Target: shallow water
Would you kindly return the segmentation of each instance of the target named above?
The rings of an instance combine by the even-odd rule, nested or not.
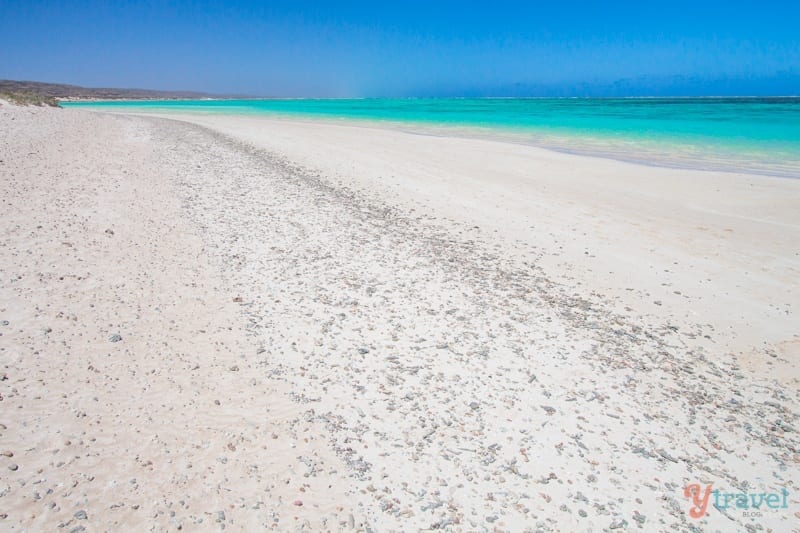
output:
[[[776,97],[772,98],[708,98],[554,99],[332,99],[122,101],[66,103],[73,107],[123,108],[131,110],[320,117],[343,120],[377,121],[433,133],[489,136],[566,151],[660,165],[758,173],[789,177],[800,177],[800,97]]]

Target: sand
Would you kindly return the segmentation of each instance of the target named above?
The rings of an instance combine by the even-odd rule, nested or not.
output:
[[[165,117],[3,107],[0,111],[0,170],[3,208],[0,265],[0,452],[0,509],[4,529],[186,529],[367,530],[665,530],[766,528],[790,531],[798,517],[798,396],[800,182],[781,178],[658,168],[559,153],[492,140],[427,135],[367,125],[200,115]],[[687,483],[711,484],[723,492],[788,492],[788,506],[748,517],[739,509],[709,509],[701,520],[688,516]]]

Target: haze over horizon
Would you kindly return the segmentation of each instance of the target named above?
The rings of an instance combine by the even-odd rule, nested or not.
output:
[[[744,2],[711,2],[701,6],[682,0],[662,5],[641,5],[635,2],[575,3],[569,9],[506,1],[472,8],[452,1],[431,4],[413,0],[400,5],[351,2],[337,6],[307,2],[232,2],[222,5],[212,2],[130,2],[113,6],[97,0],[62,2],[34,0],[3,2],[0,21],[0,78],[66,83],[90,87],[122,87],[284,97],[479,96],[663,96],[788,95],[800,93],[800,39],[797,35],[800,7],[788,2],[762,2],[756,10]]]

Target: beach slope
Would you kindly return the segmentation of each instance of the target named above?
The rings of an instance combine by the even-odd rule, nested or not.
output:
[[[551,152],[491,140],[451,138],[351,125],[255,118],[125,116],[74,110],[33,110],[4,106],[0,108],[0,167],[3,204],[0,285],[2,400],[0,509],[11,528],[210,527],[354,530],[460,529],[465,530],[730,529],[755,524],[786,531],[796,522],[798,465],[797,295],[798,185],[793,180],[658,168]],[[786,508],[766,510],[755,520],[738,509],[709,506],[703,518],[691,518],[683,487],[692,482],[727,492],[787,492]]]

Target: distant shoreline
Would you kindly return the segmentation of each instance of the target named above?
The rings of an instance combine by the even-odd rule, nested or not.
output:
[[[154,90],[131,88],[90,88],[73,85],[32,81],[4,80],[0,78],[0,93],[31,93],[42,96],[55,98],[61,101],[79,101],[90,100],[94,101],[135,100],[164,100],[187,99],[205,99],[209,98],[222,99],[239,98],[248,97],[244,95],[237,95],[215,94],[193,91],[178,90],[174,91]]]
[[[65,102],[99,102],[132,100],[130,101],[177,100],[236,100],[240,99],[255,100],[362,100],[391,99],[406,100],[429,99],[475,99],[498,100],[520,99],[541,100],[551,99],[556,100],[644,100],[672,99],[744,99],[777,98],[800,99],[800,94],[788,95],[689,95],[667,96],[641,95],[613,96],[436,96],[346,97],[312,96],[297,97],[291,96],[260,96],[241,94],[219,94],[185,90],[161,90],[130,88],[92,88],[74,85],[24,80],[0,80],[0,92],[9,91],[27,91],[55,98]]]
[[[261,101],[351,101],[392,100],[405,100],[409,101],[418,100],[756,100],[760,99],[769,100],[800,100],[800,95],[712,95],[692,96],[683,95],[679,96],[411,96],[389,97],[377,96],[361,97],[357,96],[343,97],[318,96],[274,97],[229,96],[191,97],[130,97],[108,98],[84,97],[64,97],[59,99],[63,101],[93,102],[156,101],[221,101],[238,100]]]

